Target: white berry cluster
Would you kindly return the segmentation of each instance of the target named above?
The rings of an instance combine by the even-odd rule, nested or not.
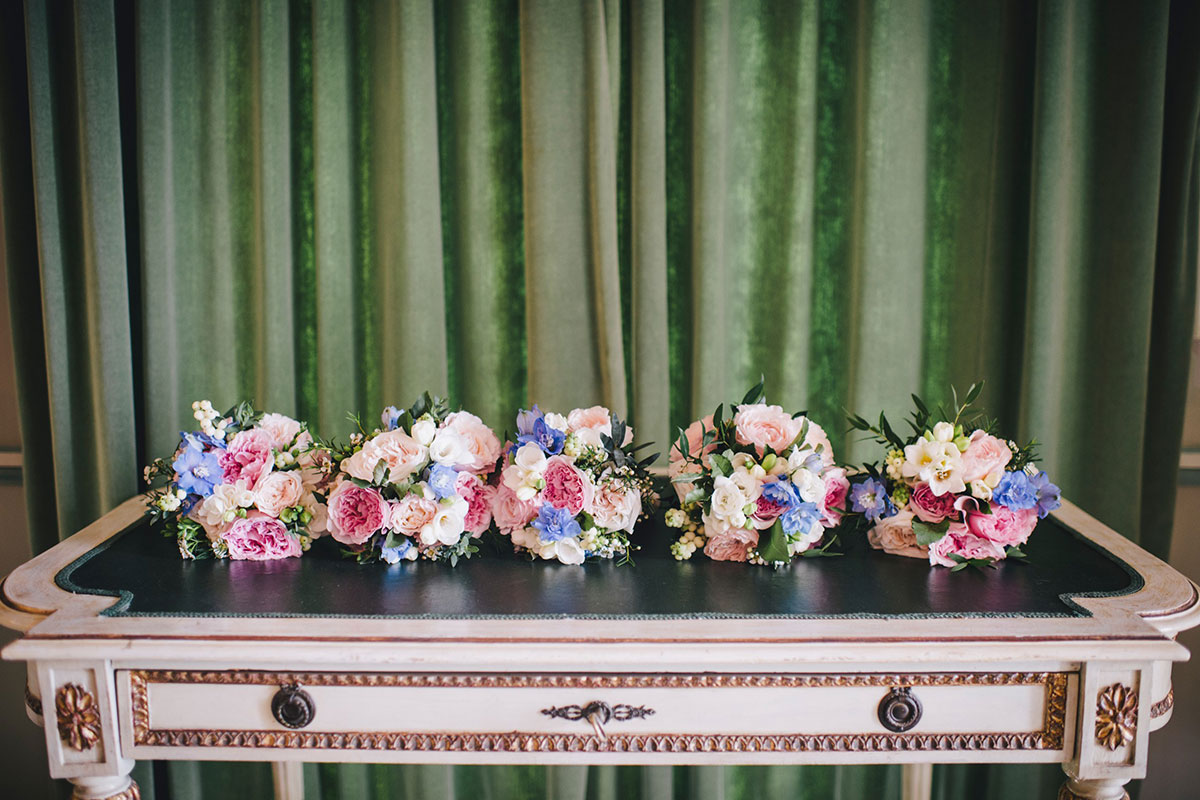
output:
[[[215,410],[210,401],[205,400],[192,402],[193,415],[200,425],[202,432],[218,440],[225,440],[225,430],[231,420],[227,418],[220,418],[220,414]]]
[[[681,561],[690,559],[696,552],[705,546],[706,540],[702,532],[701,523],[680,509],[671,509],[666,512],[664,520],[667,526],[681,529],[682,533],[679,539],[671,545],[670,550],[675,559]]]

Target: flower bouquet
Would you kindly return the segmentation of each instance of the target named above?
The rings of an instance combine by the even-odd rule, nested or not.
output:
[[[691,424],[671,448],[669,471],[682,507],[667,512],[666,525],[684,530],[671,549],[676,559],[687,560],[700,548],[711,559],[782,565],[796,556],[835,555],[828,550],[836,537],[826,537],[827,530],[838,525],[849,484],[844,469],[834,466],[833,452],[824,430],[801,414],[791,415],[778,406],[764,404],[762,381],[736,405],[731,405],[731,417],[723,417],[724,403],[713,414]]]
[[[180,444],[171,460],[158,459],[144,470],[148,485],[167,477],[166,484],[147,493],[148,515],[164,524],[165,534],[176,538],[181,556],[186,559],[213,557],[252,560],[267,560],[300,556],[325,529],[326,513],[322,492],[329,474],[305,424],[282,414],[256,412],[249,403],[242,403],[219,415],[208,400],[191,404],[201,430],[182,433]]]
[[[536,406],[518,413],[516,442],[507,442],[492,514],[502,534],[508,535],[516,547],[542,559],[555,559],[565,564],[580,564],[589,557],[611,558],[619,554],[628,559],[631,547],[629,538],[643,510],[643,501],[652,498],[651,481],[646,468],[657,458],[657,454],[637,460],[635,453],[651,443],[625,449],[633,439],[632,429],[601,405],[574,410],[567,415],[544,413]]]
[[[331,537],[343,545],[345,554],[363,563],[381,560],[390,564],[422,557],[456,565],[460,558],[469,558],[479,550],[473,541],[489,528],[491,520],[491,500],[496,489],[486,482],[500,455],[500,439],[476,416],[464,411],[450,413],[445,400],[425,392],[410,409],[386,408],[381,417],[382,427],[366,432],[360,423],[348,446],[326,445],[336,465],[336,473],[328,499],[328,524]]]
[[[995,423],[982,420],[982,414],[971,410],[983,387],[975,383],[960,404],[955,392],[953,414],[942,408],[932,411],[914,394],[915,409],[909,422],[913,434],[905,438],[898,436],[882,413],[876,426],[859,416],[848,417],[853,428],[866,432],[887,450],[882,470],[877,463],[865,465],[865,473],[855,477],[850,493],[851,511],[861,515],[870,545],[891,554],[927,559],[931,565],[947,566],[955,571],[968,567],[992,566],[1008,557],[1025,558],[1022,549],[1039,520],[1061,505],[1059,489],[1034,465],[1036,440],[1022,446],[994,435]]]

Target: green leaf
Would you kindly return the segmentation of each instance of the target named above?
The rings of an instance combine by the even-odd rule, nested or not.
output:
[[[714,470],[723,476],[727,477],[732,474],[733,470],[730,460],[724,454],[713,453],[710,457],[710,462]]]
[[[700,502],[705,498],[706,494],[705,490],[700,487],[696,487],[686,494],[684,498],[684,504],[688,504]]]
[[[964,406],[971,405],[980,395],[984,385],[983,381],[972,384],[964,400]]]
[[[723,403],[719,404],[713,415],[713,427],[716,428],[720,427],[722,423],[724,410]]]
[[[942,539],[948,530],[950,524],[948,520],[933,524],[927,523],[914,518],[912,522],[912,529],[915,535],[917,543],[923,546],[930,545]]]
[[[914,404],[923,416],[928,416],[930,413],[929,409],[919,396],[914,393],[911,396]]]
[[[679,431],[678,444],[678,448],[683,457],[686,459],[690,457],[690,451],[688,438],[684,430],[680,427]]]
[[[703,477],[703,473],[682,473],[671,479],[671,483],[691,483]]]
[[[747,405],[757,403],[762,397],[764,392],[765,376],[760,376],[760,381],[747,392],[742,401],[741,405]]]
[[[373,474],[373,483],[378,484],[382,484],[388,472],[388,469],[386,460],[381,458],[374,467]]]
[[[760,535],[758,550],[759,554],[767,563],[786,562],[790,560],[787,537],[783,530],[781,522],[777,519],[774,524]]]

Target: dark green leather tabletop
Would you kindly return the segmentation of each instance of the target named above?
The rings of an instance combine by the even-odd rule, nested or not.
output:
[[[685,563],[673,560],[667,551],[673,531],[649,522],[636,535],[642,546],[632,566],[605,562],[578,567],[489,553],[451,567],[427,562],[362,565],[340,558],[329,540],[320,540],[304,558],[271,562],[181,561],[173,543],[142,523],[87,554],[58,574],[58,584],[72,591],[121,597],[108,615],[443,617],[537,616],[563,617],[770,617],[1070,616],[1087,614],[1068,599],[1072,596],[1124,594],[1140,588],[1142,579],[1119,560],[1049,518],[1039,525],[1026,549],[1030,563],[1006,562],[994,570],[957,572],[871,550],[859,535],[841,543],[842,557],[801,559],[781,570],[695,558]]]

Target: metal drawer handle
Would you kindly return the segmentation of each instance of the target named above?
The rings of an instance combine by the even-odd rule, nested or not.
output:
[[[911,691],[911,687],[897,687],[892,689],[879,704],[878,717],[882,725],[890,731],[897,733],[903,733],[915,727],[922,715],[922,706],[919,700]]]
[[[642,706],[635,707],[625,704],[609,705],[601,701],[594,701],[584,706],[572,705],[544,709],[540,712],[550,717],[571,720],[586,720],[591,724],[597,737],[603,740],[607,736],[602,726],[611,721],[623,721],[631,719],[648,717],[656,712],[652,709]]]
[[[294,729],[303,728],[311,723],[315,715],[315,703],[310,695],[297,684],[289,684],[281,687],[274,696],[271,705],[272,715],[283,726]]]

